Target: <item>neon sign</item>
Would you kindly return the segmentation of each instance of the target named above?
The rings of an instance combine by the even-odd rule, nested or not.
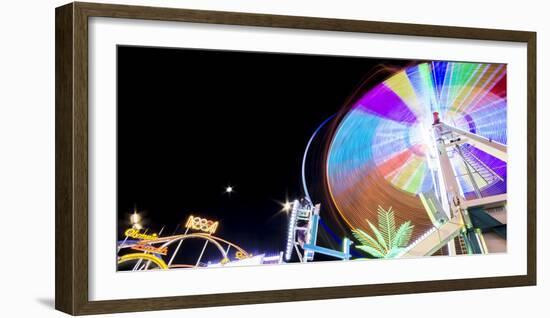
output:
[[[151,235],[143,233],[140,233],[139,229],[132,228],[125,230],[125,236],[136,239],[143,240],[154,240],[158,239],[158,235],[155,233],[151,234]]]
[[[143,260],[147,260],[152,262],[157,265],[160,269],[168,269],[168,267],[166,263],[161,259],[155,256],[150,254],[138,253],[133,253],[131,254],[127,254],[119,258],[118,263],[118,264],[122,264],[129,261],[138,260],[142,259]]]
[[[167,255],[168,251],[168,247],[167,246],[163,247],[156,247],[151,245],[143,244],[138,244],[131,247],[134,251],[135,250],[152,253],[153,254]]]
[[[190,215],[185,225],[186,228],[189,229],[197,230],[211,234],[215,233],[219,224],[219,222],[218,221],[214,221],[199,217],[196,217],[192,215]]]
[[[235,254],[235,258],[237,258],[239,260],[245,259],[251,257],[252,257],[252,255],[248,255],[244,253],[241,251],[237,251]]]

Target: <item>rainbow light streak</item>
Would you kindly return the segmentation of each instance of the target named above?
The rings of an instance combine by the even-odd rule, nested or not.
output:
[[[443,122],[456,127],[507,144],[506,119],[506,66],[498,64],[443,62],[431,62],[417,65],[401,70],[375,86],[358,99],[341,121],[332,139],[328,154],[326,170],[330,194],[341,215],[351,228],[369,229],[365,219],[375,220],[377,206],[392,207],[396,210],[396,222],[400,223],[410,219],[415,225],[415,237],[429,230],[433,225],[424,210],[417,194],[434,190],[432,171],[437,165],[430,164],[435,158],[430,159],[432,113],[438,111]],[[506,163],[466,143],[463,147],[499,175],[504,181],[497,181],[490,184],[480,182],[482,195],[492,195],[506,192]],[[465,178],[458,178],[467,198],[472,197],[474,189]],[[464,163],[458,162],[456,153],[452,160],[456,173],[465,172]]]

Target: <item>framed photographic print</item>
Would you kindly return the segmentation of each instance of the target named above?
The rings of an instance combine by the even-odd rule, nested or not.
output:
[[[439,26],[83,3],[71,3],[56,9],[56,309],[75,315],[471,289],[536,285],[536,34],[532,32]]]

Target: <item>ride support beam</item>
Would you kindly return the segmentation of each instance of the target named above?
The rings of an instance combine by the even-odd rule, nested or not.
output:
[[[466,137],[468,139],[467,142],[473,146],[507,163],[507,146],[498,142],[482,136],[448,125],[444,123],[440,123],[443,129],[449,130],[455,133],[460,136]]]

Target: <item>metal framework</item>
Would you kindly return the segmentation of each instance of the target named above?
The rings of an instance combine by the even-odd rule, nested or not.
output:
[[[318,253],[343,260],[348,260],[351,258],[350,249],[352,242],[347,238],[343,239],[341,251],[330,249],[325,247],[317,246],[317,237],[320,218],[320,204],[313,205],[309,199],[305,198],[301,200],[296,200],[292,203],[292,207],[289,219],[289,224],[287,242],[285,254],[285,261],[289,261],[292,257],[293,253],[295,252],[300,262],[304,263],[313,260],[315,253]]]
[[[463,144],[469,144],[505,162],[507,161],[507,146],[500,143],[473,133],[465,131],[441,122],[438,113],[434,113],[434,121],[432,126],[433,140],[436,152],[439,182],[438,194],[421,194],[420,198],[434,225],[432,229],[410,244],[401,256],[406,257],[413,257],[431,255],[447,245],[447,255],[454,255],[458,249],[470,254],[484,254],[489,252],[481,230],[473,225],[470,213],[474,208],[480,214],[483,208],[498,206],[505,206],[507,195],[503,194],[482,197],[481,190],[502,178],[467,149]],[[457,154],[465,166],[466,176],[472,184],[476,195],[475,199],[466,199],[457,180],[460,175],[455,172],[450,157]],[[482,187],[478,184],[474,176],[479,176],[486,184]],[[504,225],[496,222],[497,227]]]

